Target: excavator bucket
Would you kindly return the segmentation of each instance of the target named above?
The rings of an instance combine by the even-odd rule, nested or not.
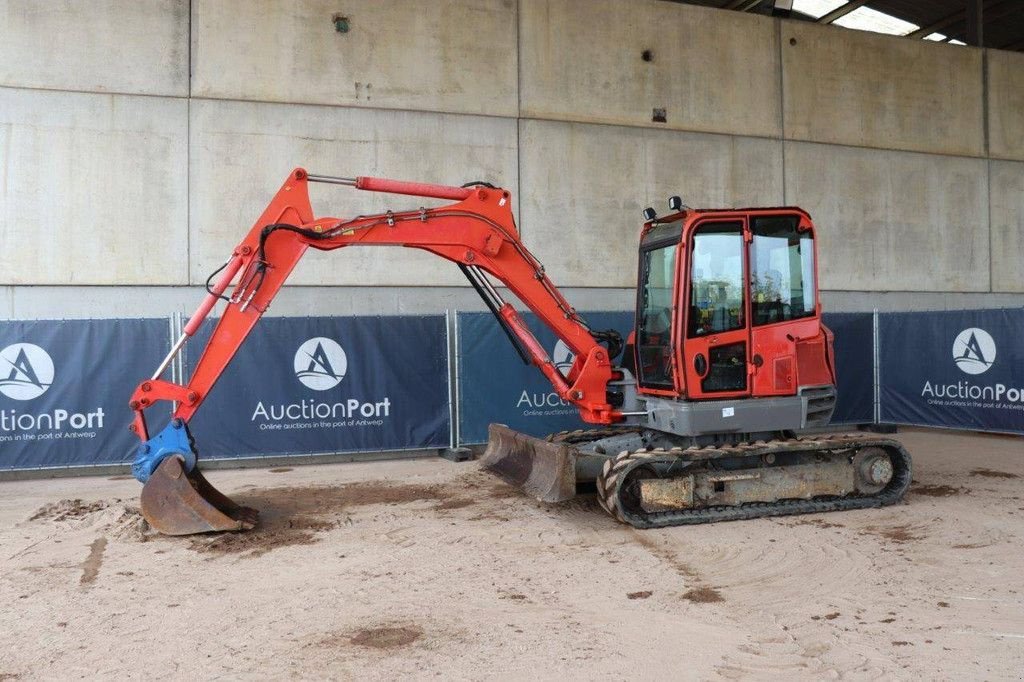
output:
[[[145,484],[141,494],[141,508],[143,516],[154,529],[166,535],[184,535],[208,532],[249,530],[258,522],[258,510],[239,505],[213,487],[203,476],[196,466],[190,473],[185,471],[183,457],[173,456],[164,459]]]
[[[528,494],[543,502],[560,502],[576,496],[576,457],[574,451],[564,444],[550,443],[513,430],[502,424],[490,424],[489,429],[489,442],[481,461],[481,466],[495,474],[511,485],[519,487]]]

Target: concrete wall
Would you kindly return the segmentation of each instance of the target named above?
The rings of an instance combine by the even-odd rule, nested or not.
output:
[[[1021,304],[1024,277],[1024,55],[947,46],[654,0],[439,0],[427,11],[415,0],[301,0],[284,4],[275,0],[0,0],[0,317],[84,317],[102,315],[162,315],[193,307],[207,273],[221,263],[293,166],[342,175],[371,174],[446,183],[485,179],[513,190],[525,239],[579,308],[631,306],[640,209],[680,193],[691,206],[796,203],[810,210],[819,226],[825,304],[836,309],[894,309]],[[272,310],[276,314],[433,311],[478,306],[452,266],[409,250],[353,249],[309,256]],[[312,198],[317,213],[343,215],[423,203],[315,185]],[[350,32],[338,33],[332,20],[337,11],[349,17]],[[653,109],[665,109],[665,123],[652,120]]]
[[[714,206],[745,204],[779,205],[782,201],[782,144],[777,140],[574,123],[526,120],[520,123],[521,185],[534,189],[520,197],[524,237],[555,282],[573,286],[593,286],[634,287],[636,282],[638,217],[645,206],[657,206],[660,212],[667,210],[666,199],[675,193],[685,197],[691,205]]]
[[[779,91],[777,30],[773,22],[756,16],[649,0],[628,3],[618,0],[520,0],[521,116],[526,117],[776,137],[781,131]],[[666,123],[652,122],[654,108],[666,109]],[[651,61],[643,59],[646,50]]]
[[[799,203],[819,221],[820,279],[822,289],[990,292],[987,161],[980,159],[791,142],[786,142],[786,203]],[[821,216],[830,216],[828,223],[822,223]]]
[[[798,22],[783,22],[781,29],[785,134],[787,139],[970,156],[984,156],[984,107],[981,50],[918,41],[894,39],[886,36]]]
[[[0,154],[3,158],[3,185],[0,189],[0,280],[7,284],[174,284],[184,282],[189,258],[187,239],[187,103],[185,99],[0,88]]]
[[[1024,160],[1024,97],[1024,54],[999,51],[988,51],[989,127],[991,156],[995,158]]]
[[[186,97],[189,93],[188,37],[189,33],[189,0],[2,0],[0,7],[0,84],[17,87]]]
[[[387,176],[458,185],[469,179],[480,179],[505,187],[518,196],[515,119],[403,111],[199,100],[192,103],[190,123],[191,284],[199,284],[223,261],[261,212],[293,167],[303,165],[313,172],[338,175],[358,174]],[[459,285],[466,281],[454,266],[446,267],[436,257],[416,250],[379,247],[347,249],[332,253],[312,252],[300,262],[290,282],[319,285]],[[416,198],[357,191],[335,185],[312,184],[310,198],[317,215],[343,217],[443,203]]]
[[[432,0],[427,6],[420,0],[345,0],[304,0],[296,2],[237,0],[193,0],[193,97],[441,111],[515,117],[517,113],[516,8],[513,0]],[[349,20],[350,32],[337,33],[332,17],[341,11]]]
[[[1024,163],[1005,161],[990,161],[991,175],[992,266],[992,275],[996,291],[1024,293],[1024,198]]]

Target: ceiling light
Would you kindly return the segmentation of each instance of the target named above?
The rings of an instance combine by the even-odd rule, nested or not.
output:
[[[848,0],[793,0],[792,9],[803,14],[817,19],[825,15],[846,4]]]
[[[918,25],[900,19],[891,15],[883,13],[865,6],[863,6],[836,20],[833,24],[849,28],[859,30],[902,36],[919,29]]]

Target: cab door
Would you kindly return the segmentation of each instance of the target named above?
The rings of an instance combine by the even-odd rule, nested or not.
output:
[[[686,315],[682,331],[683,345],[682,363],[686,381],[686,398],[693,400],[741,397],[750,395],[750,331],[748,289],[747,225],[743,218],[728,220],[709,220],[698,223],[691,229],[688,241],[685,297]]]
[[[821,336],[817,304],[814,236],[809,220],[797,213],[751,215],[749,225],[752,238],[749,247],[751,331],[751,358],[755,370],[752,379],[752,391],[755,396],[795,395],[801,379],[811,383],[829,383],[829,377],[820,378],[812,374],[800,377],[796,339],[810,340]]]
[[[674,323],[678,316],[678,305],[681,288],[679,281],[680,243],[683,223],[678,221],[657,226],[645,236],[640,251],[640,269],[638,277],[635,348],[635,363],[639,391],[651,395],[678,396],[676,386],[678,373],[675,366]]]

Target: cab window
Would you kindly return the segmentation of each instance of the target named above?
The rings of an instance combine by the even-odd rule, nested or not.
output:
[[[799,221],[798,216],[759,217],[752,220],[751,279],[752,317],[755,326],[807,317],[815,314],[814,266],[813,238],[809,230],[801,233],[798,229]]]
[[[696,229],[693,239],[691,270],[691,288],[688,336],[694,337],[740,329],[745,326],[744,316],[743,255],[744,246],[741,222],[707,224]]]

